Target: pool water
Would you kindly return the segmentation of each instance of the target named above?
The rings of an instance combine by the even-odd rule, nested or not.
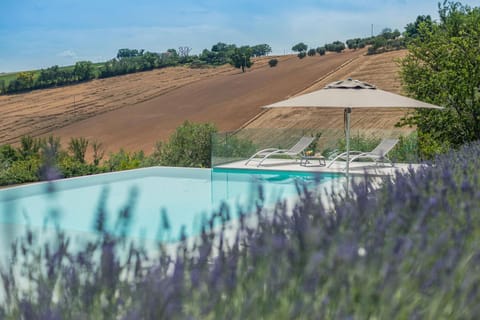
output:
[[[161,211],[166,212],[172,232],[176,238],[180,229],[184,227],[188,235],[198,234],[203,217],[207,217],[224,203],[229,206],[232,216],[236,217],[239,211],[250,212],[259,197],[259,186],[263,191],[264,206],[273,205],[277,200],[286,198],[291,199],[298,197],[297,184],[303,184],[310,189],[317,188],[339,178],[338,174],[324,174],[320,176],[307,173],[275,171],[175,168],[162,168],[158,167],[61,180],[50,183],[42,183],[0,190],[0,224],[15,226],[29,225],[36,228],[53,226],[57,221],[63,230],[91,233],[95,231],[95,222],[97,214],[102,208],[106,215],[106,225],[108,229],[113,229],[119,213],[128,207],[132,216],[128,236],[152,239],[157,239],[159,227],[162,222]]]

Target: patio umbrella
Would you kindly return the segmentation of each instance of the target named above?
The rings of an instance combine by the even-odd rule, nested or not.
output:
[[[329,84],[322,89],[265,106],[262,108],[293,107],[302,107],[343,108],[345,117],[346,150],[347,154],[346,165],[347,187],[348,192],[350,150],[350,114],[352,108],[418,108],[443,109],[441,107],[378,89],[373,84],[350,79],[334,82]]]

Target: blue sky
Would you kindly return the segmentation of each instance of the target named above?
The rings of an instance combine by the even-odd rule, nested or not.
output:
[[[181,46],[190,46],[194,54],[218,42],[233,43],[238,45],[267,43],[272,46],[274,53],[282,54],[301,41],[315,47],[331,41],[370,35],[372,23],[376,34],[386,27],[403,31],[404,26],[421,14],[428,14],[437,19],[437,1],[415,0],[316,0],[255,0],[222,1],[218,0],[185,0],[181,1],[145,0],[126,1],[117,0],[1,0],[0,13],[0,73],[40,68],[55,65],[68,65],[80,60],[103,61],[114,57],[119,48],[143,48],[150,51],[160,52]],[[478,7],[480,0],[463,2]]]

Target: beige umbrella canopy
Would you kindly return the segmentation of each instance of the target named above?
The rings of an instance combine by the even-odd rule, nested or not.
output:
[[[317,91],[295,97],[289,99],[265,106],[262,108],[293,107],[315,107],[344,108],[345,112],[345,122],[347,158],[346,164],[347,182],[347,190],[348,192],[349,158],[350,118],[351,108],[415,108],[443,109],[441,107],[378,89],[373,85],[356,80],[348,79],[334,82]]]
[[[396,108],[400,107],[407,108],[422,108],[441,109],[441,107],[430,104],[406,97],[388,92],[377,88],[373,85],[356,80],[348,79],[331,83],[320,90],[292,98],[265,106],[263,108],[288,107],[316,107],[353,108],[369,108],[373,107],[392,108]]]

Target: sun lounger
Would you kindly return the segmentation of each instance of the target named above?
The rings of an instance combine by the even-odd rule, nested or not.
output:
[[[257,167],[258,167],[267,159],[273,156],[288,156],[293,159],[297,159],[306,148],[314,141],[315,137],[302,137],[294,146],[289,149],[268,148],[259,151],[250,157],[245,163],[246,166],[251,162],[258,162]]]
[[[354,151],[350,151],[350,157],[349,162],[352,162],[358,159],[364,158],[368,158],[374,160],[377,165],[380,162],[387,162],[394,166],[390,159],[386,156],[391,149],[398,143],[399,139],[383,139],[377,147],[370,152]],[[347,153],[345,152],[340,154],[334,156],[334,157],[326,167],[330,167],[336,160],[340,159],[346,161]]]

